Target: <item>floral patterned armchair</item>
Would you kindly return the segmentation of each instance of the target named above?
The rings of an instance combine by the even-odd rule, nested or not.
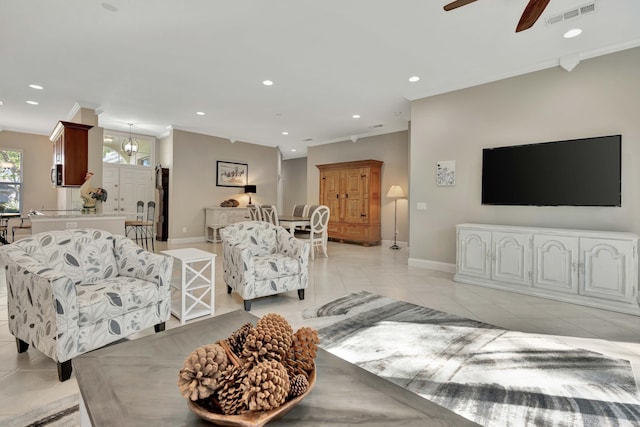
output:
[[[283,227],[260,221],[248,221],[233,224],[221,229],[220,233],[223,243],[223,262],[224,278],[229,294],[233,289],[244,299],[244,310],[249,311],[251,307],[251,299],[296,290],[300,300],[304,300],[304,291],[308,284],[309,245],[295,238]]]
[[[19,353],[24,352],[31,345],[57,362],[59,381],[64,381],[71,376],[71,358],[118,340],[148,327],[155,326],[156,333],[165,329],[165,322],[170,316],[170,282],[173,261],[171,257],[145,251],[125,236],[113,235],[105,231],[90,229],[75,229],[39,233],[0,248],[0,260],[5,267],[8,292],[8,318],[10,331],[15,337]]]

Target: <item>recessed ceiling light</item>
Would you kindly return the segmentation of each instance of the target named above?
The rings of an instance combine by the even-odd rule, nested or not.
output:
[[[44,89],[43,86],[35,84],[30,84],[29,87],[33,89],[42,90]]]
[[[420,78],[419,76],[411,76],[408,80],[413,83],[413,82],[417,82],[421,79]]]
[[[296,149],[291,149],[292,152],[296,152]]]
[[[283,131],[282,134],[283,135],[287,135],[290,134],[286,131]]]
[[[352,115],[352,118],[357,119],[361,118],[360,117],[360,115],[356,114]]]
[[[195,113],[200,116],[204,116],[206,114],[203,112],[199,111]]]
[[[576,37],[582,33],[582,29],[576,28],[575,28],[567,31],[563,36],[565,38],[572,38]]]
[[[32,105],[39,105],[39,103],[35,101],[27,100],[26,103]]]
[[[3,101],[0,101],[0,106],[3,106]]]
[[[267,86],[271,86],[275,83],[273,81],[269,80],[264,80],[262,83],[263,85]]]

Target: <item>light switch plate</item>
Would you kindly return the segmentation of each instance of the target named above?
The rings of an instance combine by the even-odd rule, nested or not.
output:
[[[418,202],[416,205],[416,209],[419,211],[425,211],[427,210],[427,206],[426,202]]]

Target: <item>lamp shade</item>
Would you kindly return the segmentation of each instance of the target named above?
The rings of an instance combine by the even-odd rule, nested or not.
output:
[[[402,198],[406,197],[405,193],[399,185],[392,185],[389,190],[386,196],[386,197],[395,199]]]
[[[256,185],[245,185],[244,188],[244,193],[253,194],[257,193],[256,192]]]

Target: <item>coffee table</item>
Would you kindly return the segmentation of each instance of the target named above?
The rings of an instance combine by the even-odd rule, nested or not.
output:
[[[146,337],[122,343],[84,354],[73,359],[73,366],[81,396],[81,418],[85,426],[212,426],[189,410],[177,386],[178,374],[187,355],[195,348],[227,337],[247,321],[256,322],[258,318],[242,310],[195,322]],[[287,414],[268,425],[333,426],[342,424],[376,426],[402,425],[431,426],[478,426],[472,422],[415,394],[370,373],[319,348],[316,360],[317,378],[315,387],[300,403]]]

